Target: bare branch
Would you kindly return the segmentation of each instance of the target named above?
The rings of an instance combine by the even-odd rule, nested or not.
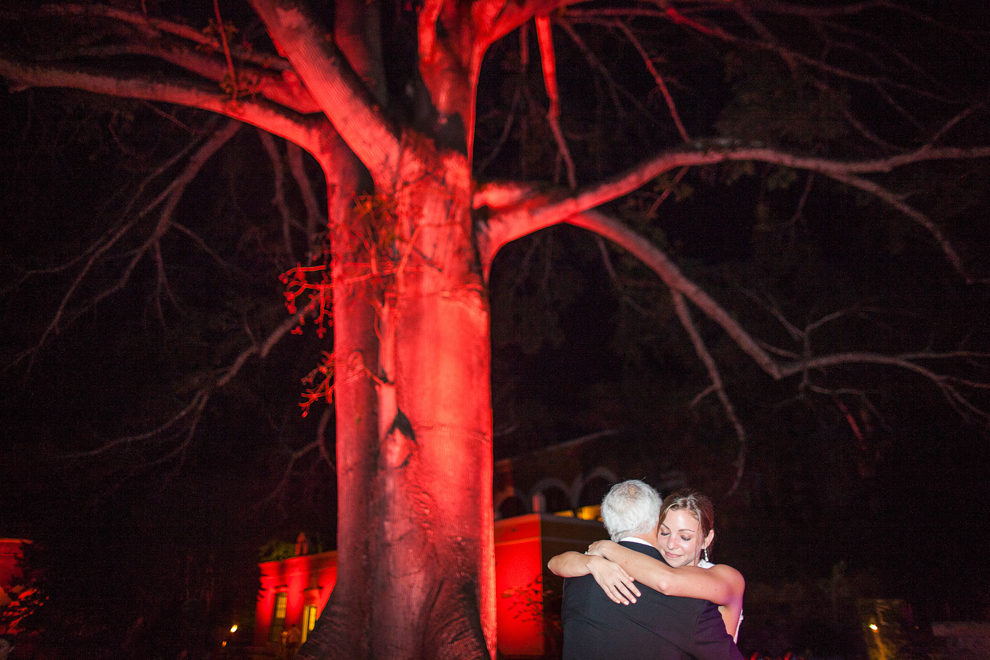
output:
[[[827,175],[838,181],[872,194],[909,217],[922,227],[933,237],[952,266],[967,282],[972,283],[973,279],[966,271],[961,258],[937,225],[923,213],[905,202],[902,197],[872,181],[861,177],[836,172],[832,172]]]
[[[522,96],[522,86],[523,82],[521,78],[519,83],[516,87],[514,91],[513,97],[503,130],[498,141],[489,154],[475,167],[479,173],[484,172],[490,164],[498,155],[510,136],[512,127],[517,115]]]
[[[196,233],[178,222],[172,221],[170,226],[177,231],[184,234],[192,240],[203,252],[209,256],[221,267],[229,270],[234,268],[231,264],[214,250]]]
[[[545,87],[550,103],[547,119],[558,146],[558,152],[564,161],[568,177],[569,187],[574,190],[577,186],[574,163],[560,127],[560,108],[559,93],[557,85],[556,61],[549,17],[536,17],[536,28],[541,55],[541,61]]]
[[[191,426],[195,426],[203,409],[208,401],[211,392],[202,389],[194,395],[188,404],[160,426],[147,432],[114,439],[91,450],[69,454],[67,458],[84,458],[98,456],[120,448],[137,444],[167,433],[174,427],[188,419]],[[176,452],[172,451],[168,456],[174,456]]]
[[[539,229],[566,221],[570,217],[630,193],[665,172],[678,167],[753,160],[821,173],[870,193],[898,209],[928,231],[935,239],[954,268],[968,280],[959,257],[937,227],[923,214],[905,203],[890,191],[876,183],[855,175],[871,173],[885,173],[904,166],[928,161],[990,158],[990,145],[967,148],[925,146],[912,152],[883,158],[858,161],[842,161],[810,156],[803,156],[765,147],[737,146],[719,141],[711,145],[701,142],[692,143],[695,150],[674,150],[666,151],[613,178],[569,195],[550,196],[544,193],[520,200],[514,205],[496,212],[481,231],[480,242],[482,248],[483,264],[487,264],[501,246],[510,241]]]
[[[30,87],[63,87],[120,97],[173,103],[215,112],[259,127],[293,141],[311,151],[318,150],[320,146],[320,137],[328,128],[325,119],[303,117],[294,112],[262,100],[241,100],[234,104],[229,97],[199,83],[164,79],[162,75],[124,76],[118,71],[94,72],[52,65],[28,64],[7,58],[0,53],[0,75],[16,82],[21,90]]]
[[[256,356],[263,361],[277,343],[299,325],[300,321],[316,309],[316,303],[312,302],[283,321],[259,345],[249,332],[250,344],[234,357],[229,365],[209,376],[207,382],[198,389],[185,406],[160,425],[145,432],[118,438],[87,451],[70,455],[70,457],[94,457],[122,448],[152,441],[162,446],[168,446],[174,443],[174,447],[149,465],[160,464],[179,456],[190,446],[203,412],[213,394],[233,380],[249,359]]]
[[[286,257],[290,263],[294,261],[292,243],[291,228],[295,228],[304,231],[305,230],[294,217],[285,198],[284,182],[285,178],[283,160],[277,148],[273,137],[265,131],[259,131],[259,137],[273,167],[275,191],[272,202],[278,211],[282,221],[283,245]]]
[[[103,58],[126,55],[139,55],[157,58],[179,67],[202,78],[216,83],[216,88],[229,91],[231,98],[240,92],[243,96],[260,95],[272,102],[302,114],[320,112],[319,106],[291,70],[276,72],[266,69],[261,69],[252,64],[243,64],[232,74],[223,61],[215,56],[191,49],[187,45],[166,40],[129,42],[122,45],[74,49],[72,55],[76,57]]]
[[[321,457],[331,470],[336,470],[335,462],[327,447],[326,432],[334,415],[334,408],[328,405],[324,410],[317,428],[317,436],[316,441],[319,448]]]
[[[961,351],[943,353],[927,352],[890,355],[862,352],[847,352],[806,358],[799,362],[783,366],[780,375],[784,377],[812,370],[820,370],[829,367],[867,364],[889,366],[906,370],[921,376],[933,384],[940,392],[952,408],[963,418],[968,420],[975,419],[984,424],[990,423],[990,413],[969,400],[956,384],[964,385],[975,388],[973,383],[941,374],[921,363],[925,361],[955,360],[975,357],[985,360],[990,360],[990,354]]]
[[[163,328],[165,325],[165,316],[161,301],[164,293],[175,308],[180,309],[181,307],[177,298],[172,290],[168,279],[164,260],[161,249],[160,243],[156,242],[154,246],[153,254],[156,268],[156,276],[155,293],[153,297],[158,317]]]
[[[754,10],[767,11],[782,15],[792,15],[819,19],[839,16],[856,15],[871,10],[889,6],[889,3],[882,0],[874,0],[834,6],[815,6],[795,4],[773,0],[746,0],[747,5]]]
[[[299,80],[288,62],[270,54],[239,47],[227,40],[229,29],[223,22],[215,5],[217,25],[201,31],[186,25],[102,5],[44,5],[33,11],[28,10],[4,12],[2,16],[15,20],[27,21],[47,18],[86,19],[112,39],[97,45],[75,44],[70,50],[50,56],[48,60],[70,58],[107,58],[124,55],[140,55],[158,58],[211,81],[228,91],[233,101],[243,94],[261,94],[272,101],[301,113],[319,112],[319,107]]]
[[[159,38],[164,34],[172,35],[214,51],[220,51],[223,46],[219,40],[203,31],[194,28],[188,25],[100,4],[46,4],[29,13],[10,10],[4,12],[0,15],[15,20],[25,20],[31,17],[43,17],[47,16],[66,17],[105,18],[136,26],[146,41]],[[259,53],[231,46],[230,50],[233,56],[240,60],[247,61],[263,67],[287,70],[291,68],[289,64],[280,58],[264,53]]]
[[[331,37],[316,23],[299,2],[279,3],[274,0],[251,0],[252,6],[265,23],[272,37],[279,45],[321,108],[345,141],[374,175],[388,177],[399,162],[400,142],[398,133],[385,118],[382,110],[342,56],[334,48]]]
[[[935,144],[942,140],[943,137],[964,119],[968,117],[975,112],[986,108],[985,104],[979,103],[966,108],[953,117],[942,126],[932,137],[928,144]]]
[[[302,197],[303,202],[306,212],[307,262],[312,264],[320,253],[318,227],[326,224],[326,220],[320,210],[310,179],[305,170],[302,148],[290,141],[286,143],[286,153],[290,171]]]
[[[303,460],[306,456],[315,451],[320,451],[322,454],[322,447],[318,439],[311,442],[297,450],[288,450],[289,457],[278,481],[266,497],[258,503],[258,507],[270,501],[271,502],[279,498],[289,491],[297,463]]]
[[[226,32],[220,12],[219,7],[218,0],[214,0],[213,4],[223,52],[227,61],[232,87],[232,100],[236,101],[237,95],[237,87],[236,82],[237,78],[237,74],[234,67],[229,45],[228,45]]]
[[[844,352],[814,357],[810,352],[808,329],[799,332],[790,323],[784,323],[793,334],[797,332],[804,344],[802,355],[783,364],[772,355],[791,356],[795,353],[772,347],[766,348],[734,319],[713,299],[696,284],[686,277],[666,255],[647,240],[618,221],[599,212],[588,211],[569,217],[566,222],[592,231],[623,247],[657,274],[672,291],[689,299],[710,319],[719,325],[739,347],[769,375],[776,380],[840,365],[870,364],[894,366],[922,375],[936,385],[953,408],[963,417],[990,420],[990,414],[968,400],[951,379],[923,366],[922,361],[972,358],[990,361],[990,354],[977,352],[956,351],[943,353],[924,352],[896,355],[887,355],[865,352]],[[818,320],[811,328],[815,328],[844,314],[840,312]]]
[[[77,256],[47,268],[39,268],[27,270],[11,287],[3,289],[4,294],[16,288],[35,276],[59,273],[73,268],[87,257],[91,257],[96,251],[106,251],[105,242],[114,243],[134,224],[134,220],[130,220],[111,228],[101,239],[94,242],[85,250]],[[127,217],[133,207],[142,197],[148,185],[167,171],[183,158],[197,145],[198,141],[194,139],[190,141],[144,178],[137,186],[129,201],[124,206],[119,216]],[[136,217],[143,217],[152,208],[164,199],[164,194]],[[215,118],[211,118],[207,124],[207,129],[212,130],[215,123]]]
[[[659,123],[656,117],[633,95],[624,87],[618,84],[610,72],[599,60],[567,20],[557,17],[556,22],[561,26],[580,50],[591,67],[597,71],[607,83],[612,96],[613,103],[617,109],[623,108],[617,94],[621,93],[645,117],[654,123]]]
[[[613,265],[606,246],[602,237],[596,235],[596,243],[599,249],[603,264],[609,276],[613,282],[618,282],[618,275]]]
[[[802,342],[807,333],[801,330],[788,319],[775,304],[770,304],[766,301],[752,292],[744,289],[742,293],[764,310],[776,318],[789,334],[792,340]],[[778,351],[777,354],[795,358],[799,358],[798,354],[788,351]],[[771,347],[767,350],[773,350]]]
[[[659,208],[663,203],[677,187],[677,186],[689,170],[689,167],[682,167],[674,177],[670,184],[656,199],[651,206],[647,214],[649,217],[653,217]]]
[[[188,164],[167,189],[167,201],[151,234],[133,253],[130,260],[114,284],[105,288],[72,312],[71,319],[76,318],[109,297],[123,289],[134,269],[148,251],[157,247],[158,240],[171,226],[173,212],[189,183],[193,180],[210,157],[240,129],[241,123],[232,121],[211,136],[190,159]],[[149,211],[158,204],[154,201],[145,212],[137,215],[116,232],[98,241],[99,247],[91,250],[89,258],[64,295],[50,322],[33,348],[21,357],[30,355],[32,360],[51,334],[58,332],[71,300],[96,263]]]
[[[676,24],[685,25],[698,32],[712,36],[735,46],[770,53],[780,58],[794,72],[799,66],[817,76],[852,82],[872,90],[892,108],[913,124],[917,118],[892,96],[891,89],[908,93],[916,97],[946,103],[966,103],[967,99],[937,93],[929,87],[916,85],[897,78],[878,74],[860,72],[844,63],[839,66],[820,56],[806,53],[784,44],[749,11],[753,6],[751,2],[741,3],[719,2],[709,6],[701,6],[696,13],[712,14],[712,10],[741,12],[747,25],[757,33],[754,37],[740,36],[715,25],[686,17],[688,10],[675,7],[673,2],[663,2],[661,10],[638,8],[614,8],[571,10],[568,15],[576,19],[593,19],[597,17],[625,17],[640,16],[666,19]],[[857,3],[853,14],[858,14],[870,9],[890,9],[920,16],[893,3],[886,2],[874,4]],[[813,21],[822,19],[812,11],[804,17]],[[783,14],[801,15],[800,11],[784,11]],[[831,13],[833,18],[843,15],[842,10]],[[858,129],[866,130],[863,124],[854,120]],[[773,13],[775,8],[768,3],[764,5]],[[823,12],[829,13],[832,8],[823,8]],[[908,68],[917,69],[912,62]],[[797,6],[785,6],[797,10]],[[951,29],[941,25],[941,29]]]
[[[697,355],[704,365],[712,383],[708,391],[714,390],[717,394],[720,402],[726,414],[733,426],[738,440],[738,451],[736,463],[736,476],[726,495],[732,495],[740,485],[745,471],[746,445],[747,436],[745,430],[725,389],[718,366],[706,347],[702,338],[692,319],[683,295],[679,291],[671,290],[671,294],[679,320],[689,335]]]
[[[690,142],[690,138],[681,120],[675,104],[667,86],[663,78],[656,69],[652,59],[632,32],[628,27],[625,22],[619,21],[617,23],[620,29],[626,36],[634,46],[640,55],[665,99],[668,109],[682,139],[686,142]]]
[[[567,219],[568,224],[588,229],[623,247],[657,274],[670,289],[686,297],[728,333],[735,343],[765,371],[775,379],[780,379],[781,373],[779,365],[738,322],[729,315],[721,306],[696,284],[686,277],[666,255],[644,238],[618,221],[599,212],[589,211]]]

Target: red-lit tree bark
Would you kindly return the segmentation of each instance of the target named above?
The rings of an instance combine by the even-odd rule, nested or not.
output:
[[[491,44],[535,18],[550,108],[547,118],[572,189],[577,188],[574,163],[561,127],[551,17],[567,0],[528,0],[523,2],[427,0],[416,8],[417,81],[409,81],[414,95],[425,95],[427,114],[389,114],[377,3],[355,0],[336,2],[331,35],[302,0],[250,0],[282,57],[236,49],[177,23],[101,6],[53,5],[15,15],[32,21],[86,19],[117,36],[114,45],[79,48],[89,63],[123,54],[157,58],[183,69],[186,77],[83,67],[74,63],[0,55],[0,74],[15,87],[63,87],[200,108],[249,123],[300,145],[318,160],[328,181],[334,347],[333,374],[339,501],[339,577],[331,601],[301,658],[494,658],[495,646],[489,319],[486,280],[494,256],[506,243],[550,225],[569,222],[608,238],[646,263],[670,288],[682,321],[743,444],[746,435],[724,390],[716,364],[695,327],[686,300],[721,327],[771,378],[780,379],[838,363],[884,363],[928,377],[963,414],[987,417],[953,382],[942,379],[925,361],[986,356],[926,353],[888,356],[852,352],[826,356],[788,354],[768,348],[688,278],[655,245],[595,208],[631,193],[670,170],[735,161],[756,161],[815,173],[881,199],[922,227],[962,277],[966,267],[935,222],[869,176],[925,161],[990,157],[990,146],[938,146],[936,136],[919,147],[850,161],[744,143],[691,142],[664,80],[625,23],[620,26],[642,54],[685,144],[659,147],[655,156],[583,189],[547,191],[525,183],[478,184],[472,174],[476,97],[482,61]],[[718,39],[739,39],[703,19],[684,14],[702,3],[669,1],[651,9],[655,19],[672,21]],[[759,46],[797,67],[808,63],[766,34],[743,3],[710,3],[712,13],[732,10],[757,33]],[[772,4],[765,9],[825,19],[829,12]],[[369,212],[361,216],[351,208],[360,194]],[[300,299],[303,316],[322,302]],[[849,6],[836,14],[867,10]]]

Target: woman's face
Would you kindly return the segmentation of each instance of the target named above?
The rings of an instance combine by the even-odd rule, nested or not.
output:
[[[702,538],[700,528],[700,522],[690,511],[683,509],[675,509],[668,511],[659,529],[658,542],[659,549],[669,565],[676,568],[687,565],[696,565],[703,549],[708,540]]]

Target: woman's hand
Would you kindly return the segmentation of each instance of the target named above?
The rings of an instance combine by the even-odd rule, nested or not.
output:
[[[610,599],[617,603],[625,605],[636,602],[636,598],[642,595],[634,583],[633,579],[621,566],[598,555],[591,555],[589,550],[588,570]]]
[[[591,544],[586,554],[591,555],[595,555],[607,558],[607,549],[610,544],[614,544],[614,542],[607,540],[599,540]]]

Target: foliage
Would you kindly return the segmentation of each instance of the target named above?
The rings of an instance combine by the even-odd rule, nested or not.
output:
[[[258,562],[281,561],[287,559],[296,555],[296,547],[294,542],[277,539],[272,539],[258,549]]]
[[[733,99],[721,110],[721,116],[715,125],[719,135],[746,142],[825,149],[848,136],[851,131],[846,117],[849,101],[844,91],[823,87],[804,73],[791,74],[776,60],[751,54],[743,57],[733,51],[726,56],[726,76],[733,84]]]
[[[513,617],[527,623],[534,623],[542,626],[544,642],[544,659],[549,660],[561,658],[562,646],[562,624],[560,612],[562,597],[561,590],[545,587],[542,572],[524,586],[517,586],[504,591],[499,597],[510,601],[509,607]]]

